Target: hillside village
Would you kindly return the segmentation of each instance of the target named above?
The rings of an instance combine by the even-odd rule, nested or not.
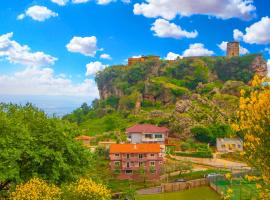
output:
[[[88,117],[95,121],[95,114],[102,121],[107,116],[112,116],[101,123],[109,123],[112,127],[111,131],[97,133],[93,136],[81,136],[78,140],[84,141],[85,146],[95,152],[97,148],[104,148],[106,153],[107,167],[117,180],[132,180],[135,188],[142,188],[137,184],[143,180],[144,188],[153,185],[157,186],[155,191],[145,189],[137,191],[142,194],[148,194],[173,191],[179,191],[210,184],[213,190],[221,194],[220,188],[215,185],[214,180],[226,180],[224,174],[229,172],[237,177],[239,173],[245,176],[253,170],[242,160],[240,155],[244,148],[243,138],[240,134],[233,131],[228,121],[234,114],[241,89],[250,87],[250,79],[256,74],[262,78],[266,76],[266,64],[262,57],[256,54],[239,57],[239,42],[230,42],[227,47],[227,56],[223,58],[202,57],[180,58],[174,61],[169,61],[169,65],[174,65],[183,62],[191,62],[187,66],[193,66],[196,73],[201,77],[206,76],[205,80],[190,79],[191,73],[183,70],[179,73],[188,73],[188,79],[194,81],[196,85],[191,85],[186,81],[174,79],[165,79],[164,70],[168,64],[161,62],[159,56],[144,56],[137,58],[128,58],[128,66],[115,66],[97,75],[97,79],[101,100],[95,102],[88,112]],[[128,75],[114,74],[113,69],[122,71],[134,69],[132,77],[136,77],[135,73],[140,74],[141,66],[146,66],[150,69],[145,69],[150,75],[144,78],[144,89],[141,89],[141,77],[131,82],[128,87],[117,83],[121,77],[125,79]],[[90,131],[94,129],[87,125],[88,121],[81,116],[79,123],[83,129]],[[72,121],[81,115],[75,112],[65,118]],[[235,80],[227,80],[226,73],[230,73],[230,78]],[[218,62],[221,66],[217,69],[214,62]],[[226,64],[222,64],[218,59],[225,60]],[[198,174],[195,178],[191,178],[193,173]],[[213,70],[224,70],[223,75],[218,71]],[[178,72],[171,71],[173,77]],[[158,89],[162,89],[162,93],[156,93]],[[231,69],[237,64],[238,69]],[[239,62],[243,62],[243,66],[239,66]],[[119,119],[121,115],[127,119]],[[113,73],[108,77],[107,72]],[[157,84],[155,89],[153,84]],[[111,117],[116,116],[115,120]]]

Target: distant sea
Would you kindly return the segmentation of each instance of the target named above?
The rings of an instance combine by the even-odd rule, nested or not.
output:
[[[89,97],[82,97],[60,96],[51,96],[35,95],[31,96],[15,95],[0,95],[0,102],[9,103],[19,104],[24,105],[29,102],[44,111],[50,116],[55,115],[59,117],[63,117],[62,116],[72,112],[74,110],[79,107],[85,102],[90,105],[93,99]]]

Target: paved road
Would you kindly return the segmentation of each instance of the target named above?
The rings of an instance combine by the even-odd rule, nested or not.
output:
[[[239,168],[250,168],[245,163],[230,161],[226,160],[217,158],[197,158],[189,157],[175,156],[171,155],[171,157],[177,160],[190,161],[194,163],[211,166],[213,167],[220,168],[234,169]]]

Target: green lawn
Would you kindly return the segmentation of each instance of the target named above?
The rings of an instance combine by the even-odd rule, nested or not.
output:
[[[198,187],[200,188],[196,188],[184,191],[179,192],[165,193],[153,195],[144,195],[138,196],[137,195],[136,200],[220,200],[220,198],[213,190],[208,187]]]

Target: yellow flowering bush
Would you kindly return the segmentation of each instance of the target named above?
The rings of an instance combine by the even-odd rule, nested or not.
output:
[[[64,199],[71,200],[75,200],[73,199],[80,200],[107,200],[111,199],[111,193],[104,185],[96,183],[90,179],[82,178],[77,181],[78,182],[73,183],[68,186],[67,185],[66,191],[64,197]]]
[[[244,155],[246,159],[249,163],[260,171],[263,177],[263,186],[261,185],[257,188],[261,190],[260,195],[260,199],[270,199],[270,138],[270,86],[262,86],[262,81],[259,76],[255,76],[251,83],[253,89],[251,92],[241,91],[241,94],[238,114],[238,122],[233,126],[236,131],[240,131],[244,136],[244,147],[245,151]],[[248,181],[252,179],[251,177],[248,177]]]
[[[45,181],[41,179],[37,178],[34,178],[29,181],[23,184],[18,185],[15,190],[15,191],[11,193],[10,199],[13,200],[56,200],[61,199],[61,190],[57,187],[53,185],[50,185]]]

